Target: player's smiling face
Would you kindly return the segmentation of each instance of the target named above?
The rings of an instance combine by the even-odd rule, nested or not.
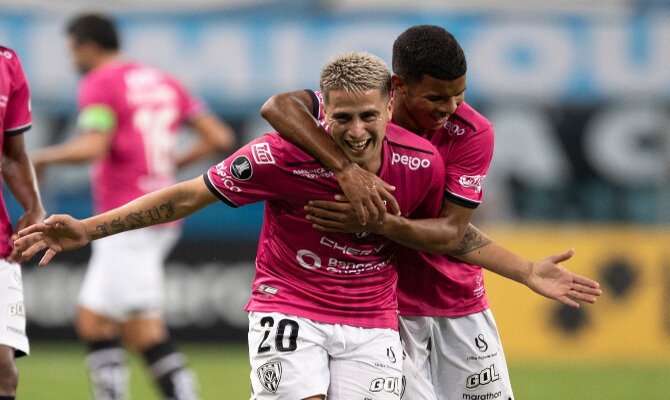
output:
[[[391,117],[392,109],[392,102],[388,95],[382,94],[380,90],[371,90],[356,94],[347,93],[343,90],[332,90],[328,93],[325,105],[326,120],[333,139],[351,161],[372,172],[376,172],[381,164],[381,152],[387,124]]]
[[[394,119],[395,123],[415,133],[419,133],[436,130],[443,126],[459,105],[463,102],[466,88],[466,75],[451,81],[438,79],[428,75],[424,74],[421,80],[417,82],[408,83],[402,77],[396,76],[392,77],[396,103]]]

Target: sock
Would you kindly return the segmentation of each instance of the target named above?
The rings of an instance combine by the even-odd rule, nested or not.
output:
[[[88,368],[94,400],[120,400],[125,399],[128,387],[128,369],[125,363],[126,354],[119,340],[104,340],[104,341],[89,342],[89,352],[86,358],[86,364]]]
[[[13,396],[0,396],[0,400],[15,400],[15,397]]]
[[[156,383],[166,400],[198,400],[197,387],[197,383],[194,374],[187,368],[185,358],[182,354],[177,352],[169,341],[165,341],[151,347],[143,352],[144,359]]]

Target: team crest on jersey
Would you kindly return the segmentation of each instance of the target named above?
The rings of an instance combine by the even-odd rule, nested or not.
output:
[[[476,193],[480,193],[482,189],[481,185],[482,181],[486,177],[483,175],[476,175],[472,176],[462,175],[459,180],[460,185],[466,188],[470,188],[474,189]]]
[[[257,374],[259,379],[261,383],[264,388],[272,393],[276,393],[281,379],[282,373],[282,369],[281,362],[269,362],[264,364],[257,369]]]
[[[253,173],[253,169],[250,160],[245,156],[239,156],[231,163],[230,170],[231,175],[235,178],[240,181],[245,181],[251,178]]]
[[[253,145],[252,146],[252,155],[256,164],[275,164],[275,161],[268,143],[258,143]]]

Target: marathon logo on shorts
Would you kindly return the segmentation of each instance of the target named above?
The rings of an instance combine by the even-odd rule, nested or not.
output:
[[[478,175],[470,176],[464,175],[459,178],[460,185],[466,188],[470,188],[474,189],[476,193],[480,193],[482,191],[481,182],[486,177],[482,175]]]
[[[501,398],[502,393],[503,392],[499,391],[494,393],[478,394],[471,394],[463,393],[463,395],[462,399],[465,400],[493,400]],[[511,396],[509,399],[511,400]]]
[[[269,362],[264,364],[257,369],[257,374],[260,381],[263,387],[267,390],[272,393],[276,393],[281,379],[282,373],[282,369],[281,362]]]
[[[245,156],[238,156],[231,164],[230,168],[230,172],[233,177],[240,181],[245,181],[251,178],[253,174],[253,171],[250,160]]]
[[[272,154],[270,147],[268,143],[258,143],[253,145],[252,146],[252,153],[254,160],[257,164],[276,164]]]

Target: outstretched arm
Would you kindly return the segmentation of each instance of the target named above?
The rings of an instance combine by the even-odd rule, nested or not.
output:
[[[414,220],[387,215],[384,224],[365,227],[360,225],[354,217],[351,205],[347,202],[312,201],[307,208],[308,219],[315,223],[314,228],[328,232],[361,232],[372,228],[371,232],[382,234],[399,243],[418,250],[441,254],[448,254],[473,265],[478,265],[495,273],[523,284],[539,294],[573,307],[579,307],[578,301],[593,303],[601,293],[598,283],[566,269],[559,264],[571,258],[574,253],[571,249],[561,254],[549,256],[537,261],[530,261],[514,253],[495,243],[470,223],[467,209],[445,200],[440,218]]]
[[[579,301],[593,304],[602,293],[598,282],[572,272],[563,267],[560,263],[567,261],[574,255],[574,249],[570,249],[560,254],[551,255],[537,261],[530,261],[495,243],[475,227],[470,225],[458,250],[450,254],[470,264],[480,266],[497,274],[528,286],[533,291],[543,296],[572,307],[579,307]]]
[[[351,202],[360,225],[382,222],[387,204],[395,214],[399,214],[399,208],[396,200],[390,192],[396,189],[375,175],[361,168],[356,164],[350,161],[330,138],[313,114],[312,98],[306,90],[273,95],[261,108],[261,116],[268,121],[279,134],[316,158],[327,168],[335,173],[342,191]]]
[[[207,187],[201,176],[191,180],[179,183],[145,195],[116,209],[82,220],[75,219],[68,215],[53,215],[41,223],[33,225],[19,231],[15,246],[25,259],[29,259],[42,250],[48,249],[40,262],[40,266],[46,265],[57,253],[82,247],[91,241],[119,233],[173,221],[183,218],[218,200]]]

